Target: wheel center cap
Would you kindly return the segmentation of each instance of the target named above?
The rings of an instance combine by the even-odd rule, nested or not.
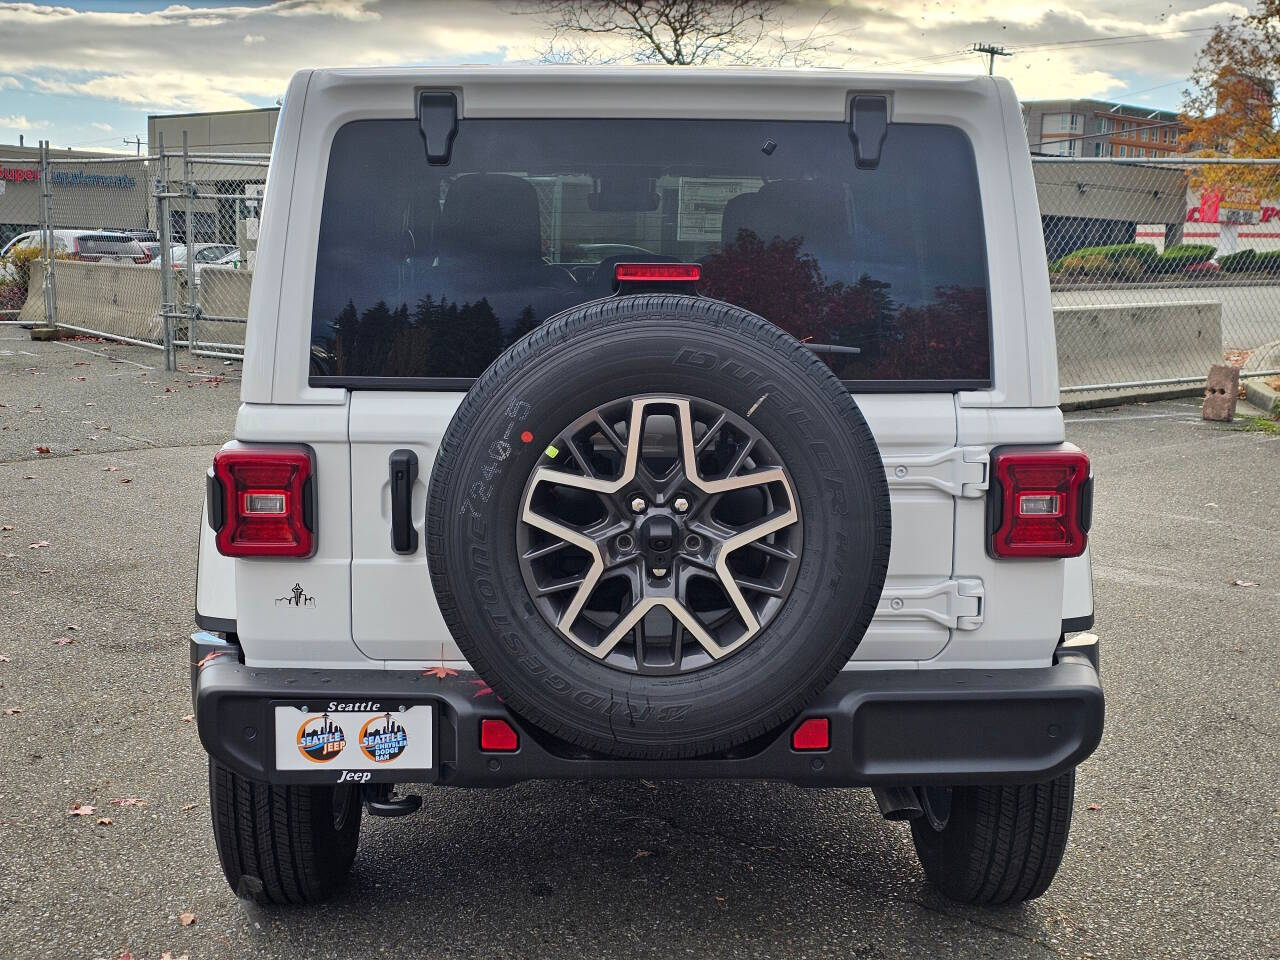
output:
[[[676,522],[668,515],[654,515],[646,518],[640,526],[638,541],[640,550],[649,569],[653,571],[669,569],[678,544],[678,530]]]

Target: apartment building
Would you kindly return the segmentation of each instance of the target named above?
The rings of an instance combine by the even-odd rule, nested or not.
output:
[[[1026,101],[1021,105],[1031,154],[1083,157],[1159,158],[1179,153],[1184,148],[1181,140],[1186,131],[1177,112],[1090,99]]]

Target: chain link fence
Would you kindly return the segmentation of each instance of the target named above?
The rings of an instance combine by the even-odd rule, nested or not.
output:
[[[1035,157],[1033,162],[1047,253],[1058,342],[1059,373],[1064,399],[1087,400],[1158,387],[1191,389],[1204,382],[1211,363],[1240,365],[1243,376],[1280,376],[1280,161]],[[168,367],[176,365],[175,349],[185,347],[195,356],[242,357],[268,156],[194,153],[158,146],[150,157],[64,158],[42,152],[39,162],[0,159],[0,184],[13,177],[38,178],[0,227],[0,249],[20,237],[0,259],[0,322],[48,326],[164,349]],[[549,183],[538,183],[540,202],[549,211],[558,208]]]
[[[5,213],[0,224],[0,250],[6,251],[0,258],[0,324],[18,324],[24,322],[21,315],[27,300],[33,263],[42,260],[42,239],[39,233],[45,220],[43,186],[39,164],[33,164],[31,157],[0,157],[0,194],[5,194]],[[43,276],[37,265],[36,305],[43,303],[42,289]]]
[[[1057,330],[1060,381],[1065,399],[1103,398],[1148,387],[1193,387],[1205,381],[1210,364],[1227,362],[1241,367],[1243,376],[1280,375],[1280,162],[1181,158],[1037,158],[1033,164],[1040,204]]]

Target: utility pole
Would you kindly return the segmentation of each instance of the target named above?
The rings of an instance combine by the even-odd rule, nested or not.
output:
[[[124,138],[123,141],[126,145],[130,144],[134,144],[136,148],[136,155],[140,156],[141,142],[140,136],[136,136],[133,138]]]
[[[988,55],[988,75],[993,75],[995,57],[999,56],[1006,57],[1014,55],[1002,46],[987,44],[982,44],[976,43],[971,46],[971,52]]]

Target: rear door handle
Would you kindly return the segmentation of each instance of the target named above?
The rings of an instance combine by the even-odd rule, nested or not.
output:
[[[391,453],[389,459],[389,471],[391,494],[392,528],[391,532],[392,550],[398,554],[411,555],[417,553],[419,538],[412,521],[412,503],[413,491],[418,475],[418,458],[414,450],[398,449]]]

